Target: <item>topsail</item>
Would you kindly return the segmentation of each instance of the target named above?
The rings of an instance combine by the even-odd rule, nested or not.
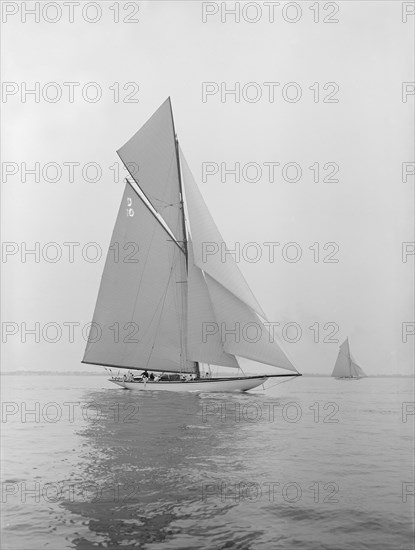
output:
[[[135,135],[120,148],[117,152],[133,179],[154,208],[160,215],[172,231],[176,239],[180,242],[184,239],[183,231],[179,177],[179,172],[173,120],[170,98],[168,98]]]

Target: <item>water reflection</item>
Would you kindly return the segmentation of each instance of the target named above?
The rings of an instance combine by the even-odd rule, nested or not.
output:
[[[162,548],[199,548],[216,544],[232,543],[232,548],[247,548],[250,542],[261,534],[262,530],[249,528],[230,533],[223,515],[238,504],[238,498],[231,498],[242,476],[254,469],[249,446],[250,434],[255,436],[255,447],[260,440],[261,426],[254,421],[255,404],[271,401],[259,395],[203,395],[160,392],[138,394],[117,389],[116,391],[89,391],[84,396],[91,419],[78,435],[86,443],[82,452],[83,471],[78,473],[87,482],[72,501],[66,501],[63,505],[72,512],[88,519],[89,536],[74,536],[70,542],[80,549],[85,549],[89,543],[97,543],[109,548],[130,548],[150,543],[165,543]],[[245,411],[242,421],[237,411]],[[209,532],[210,544],[205,538]],[[267,439],[264,431],[264,446]]]

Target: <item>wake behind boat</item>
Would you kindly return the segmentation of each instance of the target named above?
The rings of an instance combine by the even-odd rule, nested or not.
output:
[[[179,379],[140,380],[115,377],[110,380],[126,389],[184,391],[247,391],[262,384],[270,377],[301,376],[266,326],[266,316],[229,252],[204,202],[176,137],[170,99],[167,99],[146,123],[118,152],[129,173],[107,256],[83,363],[126,369],[179,374]],[[200,365],[214,365],[239,370],[238,356],[291,372],[287,374],[202,378]],[[226,261],[218,254],[213,250],[226,250]]]

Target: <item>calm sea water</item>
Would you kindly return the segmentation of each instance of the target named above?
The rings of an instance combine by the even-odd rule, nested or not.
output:
[[[2,548],[19,550],[50,549],[204,549],[409,550],[413,548],[414,475],[413,470],[413,379],[369,378],[357,381],[339,381],[329,378],[304,378],[247,394],[203,394],[148,393],[141,395],[112,386],[105,378],[89,376],[3,376]]]

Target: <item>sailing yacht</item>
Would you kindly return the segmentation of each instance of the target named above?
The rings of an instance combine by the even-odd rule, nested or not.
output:
[[[341,344],[335,365],[331,376],[340,379],[359,379],[367,376],[364,372],[362,368],[358,365],[354,359],[351,354],[350,349],[348,338]]]
[[[149,371],[164,374],[154,379],[126,375],[109,378],[112,382],[130,390],[182,391],[201,392],[246,391],[261,385],[270,377],[301,376],[266,325],[266,316],[246,282],[231,254],[226,254],[226,262],[222,262],[219,254],[204,254],[206,242],[221,247],[225,244],[209,212],[177,140],[169,97],[134,136],[117,151],[129,173],[114,229],[104,269],[83,362],[120,369]],[[281,374],[244,375],[238,362],[238,356],[290,372]],[[217,365],[233,371],[237,375],[221,377],[203,377],[200,372],[206,369],[205,365]]]

